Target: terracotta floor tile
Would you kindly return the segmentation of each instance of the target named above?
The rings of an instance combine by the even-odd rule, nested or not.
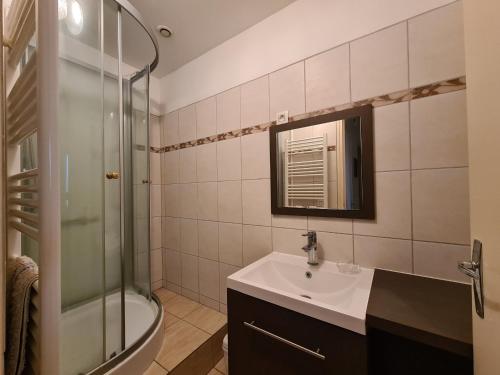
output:
[[[177,294],[169,290],[162,288],[157,290],[156,289],[155,293],[158,297],[159,298],[163,305],[168,301],[173,298],[177,296]]]
[[[216,365],[215,367],[220,373],[225,374],[226,374],[226,368],[224,360],[224,358],[222,358]]]
[[[178,295],[173,298],[168,300],[164,305],[165,311],[174,315],[179,318],[183,318],[190,313],[200,306],[200,304],[180,295]]]
[[[167,373],[168,372],[155,362],[153,362],[146,372],[145,371],[143,375],[166,375]]]
[[[227,319],[226,316],[216,311],[205,306],[201,306],[196,309],[184,317],[184,320],[205,331],[211,334],[215,333],[227,323]]]
[[[186,322],[180,320],[166,328],[162,347],[155,360],[163,367],[170,371],[209,338],[208,334]]]

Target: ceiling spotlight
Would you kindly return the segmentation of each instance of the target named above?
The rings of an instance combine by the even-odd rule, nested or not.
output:
[[[157,26],[157,30],[160,34],[162,36],[166,38],[168,38],[172,36],[172,32],[171,29],[166,26],[162,25],[158,25],[160,26]]]

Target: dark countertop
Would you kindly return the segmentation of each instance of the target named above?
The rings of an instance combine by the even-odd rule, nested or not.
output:
[[[368,329],[373,328],[457,354],[472,358],[472,307],[471,286],[463,284],[406,274],[376,269],[373,281],[367,310],[366,323]]]

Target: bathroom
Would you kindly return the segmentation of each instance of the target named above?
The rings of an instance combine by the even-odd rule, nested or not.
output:
[[[500,83],[500,2],[493,0],[259,0],[255,1],[103,0],[1,0],[2,24],[0,119],[2,132],[1,275],[1,374],[243,375],[248,374],[499,374],[500,358],[495,350],[500,340],[500,231],[500,181],[495,160],[500,161],[497,99]]]

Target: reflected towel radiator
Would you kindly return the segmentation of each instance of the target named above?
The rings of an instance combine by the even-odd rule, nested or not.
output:
[[[285,206],[291,206],[318,207],[328,208],[328,157],[327,136],[325,133],[323,136],[313,137],[296,140],[290,139],[285,141]]]

